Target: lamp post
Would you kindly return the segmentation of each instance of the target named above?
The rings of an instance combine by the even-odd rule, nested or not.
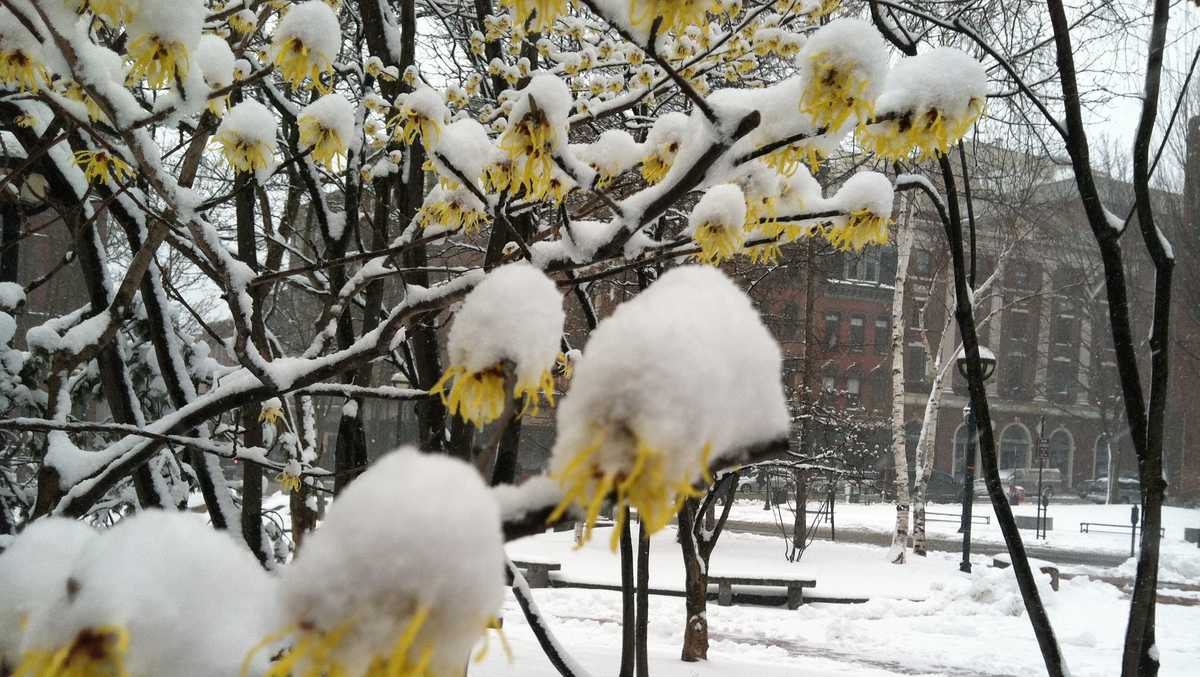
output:
[[[971,573],[970,553],[971,545],[972,511],[974,495],[973,487],[974,483],[976,444],[976,420],[969,397],[964,409],[964,415],[967,427],[967,442],[964,461],[964,479],[961,533],[963,534],[961,572]],[[987,348],[979,345],[979,351],[984,383],[993,375],[996,365],[995,355]],[[966,353],[961,350],[956,359],[957,367],[962,377],[967,378],[968,371]]]

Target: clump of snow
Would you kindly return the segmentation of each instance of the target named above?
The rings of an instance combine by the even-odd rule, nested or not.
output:
[[[522,120],[534,105],[545,117],[552,129],[564,132],[573,103],[569,87],[559,77],[544,71],[538,71],[532,75],[526,87],[520,90],[508,116],[512,124]],[[551,148],[557,148],[559,142],[566,138],[565,132],[561,134],[555,133]]]
[[[388,658],[416,612],[425,608],[429,613],[412,643],[412,660],[426,647],[432,653],[428,674],[458,674],[489,619],[497,614],[503,601],[504,556],[499,510],[476,469],[456,459],[405,448],[384,456],[346,490],[331,507],[323,525],[307,539],[295,561],[283,571],[282,584],[286,622],[326,632],[349,623],[352,629],[332,651],[326,666],[336,665],[345,671],[337,674],[363,674],[374,657]]]
[[[308,57],[310,61],[321,66],[332,63],[338,52],[341,39],[341,28],[334,10],[323,0],[309,0],[298,4],[290,6],[280,21],[273,36],[272,47],[276,51],[283,48],[289,41],[294,40],[304,46],[308,51]]]
[[[745,198],[740,187],[735,184],[722,184],[710,188],[699,200],[689,216],[687,235],[695,235],[698,228],[703,227],[741,230],[746,218],[746,207]]]
[[[513,361],[518,382],[539,383],[544,371],[552,368],[557,358],[565,318],[561,296],[552,280],[528,263],[521,262],[501,266],[492,271],[468,294],[454,320],[448,339],[448,351],[451,364],[463,366],[472,373],[486,370],[505,360]]]
[[[893,210],[894,192],[892,184],[884,174],[864,170],[853,175],[844,183],[834,196],[828,199],[828,206],[833,209],[839,209],[849,212],[864,209],[874,215],[890,219]]]
[[[0,556],[0,666],[16,666],[24,630],[34,618],[42,615],[65,592],[68,574],[80,552],[97,532],[77,520],[49,517],[37,520],[24,530]]]
[[[713,460],[740,448],[787,436],[789,418],[781,383],[781,352],[744,292],[719,270],[704,266],[685,266],[669,271],[645,291],[619,307],[593,331],[573,377],[572,386],[557,411],[558,434],[551,457],[552,473],[560,473],[604,431],[604,442],[591,458],[599,472],[629,472],[638,443],[657,450],[665,456],[665,477],[700,479],[702,455],[707,446]]]
[[[15,282],[0,282],[0,310],[11,312],[19,309],[26,301],[26,295],[23,287]]]
[[[460,179],[442,163],[442,158],[473,182],[478,182],[486,166],[495,161],[500,154],[489,138],[485,129],[474,120],[468,118],[456,121],[446,126],[439,138],[432,160],[444,177],[457,181]]]
[[[353,136],[355,125],[355,106],[341,94],[333,93],[322,96],[307,106],[301,112],[298,118],[315,120],[321,128],[329,130],[337,135],[344,143],[348,143]]]
[[[189,49],[196,45],[200,40],[207,11],[204,0],[137,0],[131,13],[132,17],[127,24],[130,38],[134,40],[143,35],[155,35],[161,43],[178,43]]]
[[[573,152],[576,157],[596,169],[602,176],[613,177],[631,168],[641,161],[645,153],[643,145],[639,143],[625,130],[610,129],[601,133],[595,142],[581,147]]]
[[[881,35],[869,22],[855,18],[839,18],[821,27],[810,36],[798,55],[798,75],[805,84],[805,91],[810,94],[818,90],[828,93],[836,90],[839,100],[827,115],[819,115],[816,110],[825,106],[818,101],[802,101],[802,110],[807,110],[814,120],[833,129],[841,127],[839,120],[847,119],[846,115],[836,112],[843,109],[861,118],[879,94],[887,75],[889,63],[889,53]]]
[[[273,582],[246,548],[191,514],[148,510],[121,521],[114,529],[89,541],[79,554],[70,570],[74,593],[63,593],[45,615],[31,622],[24,649],[45,651],[69,645],[82,630],[119,626],[128,632],[129,644],[123,665],[129,674],[165,677],[239,674],[244,656],[269,631],[275,608]],[[255,667],[262,670],[266,656]]]
[[[210,34],[204,34],[200,39],[196,48],[196,60],[205,81],[211,89],[221,89],[234,83],[234,75],[235,57],[232,50],[226,41],[218,36]]]
[[[919,116],[935,110],[948,117],[959,118],[968,115],[972,99],[982,103],[987,93],[987,75],[983,64],[960,50],[950,47],[941,47],[910,57],[902,59],[891,71],[875,105],[877,115],[911,112]]]

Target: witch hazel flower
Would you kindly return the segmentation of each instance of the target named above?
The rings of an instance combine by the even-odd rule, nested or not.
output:
[[[398,95],[393,104],[397,112],[390,121],[396,139],[412,146],[419,137],[426,146],[432,147],[437,144],[441,130],[449,118],[449,112],[438,91],[417,80],[417,85],[413,91]]]
[[[236,170],[242,172],[256,172],[266,169],[271,163],[276,144],[276,121],[270,111],[262,104],[253,100],[245,100],[235,106],[226,113],[213,140],[221,145],[223,153],[228,163]]]
[[[656,184],[666,177],[687,135],[689,124],[688,116],[679,112],[669,112],[658,118],[647,135],[644,147],[647,152],[642,161],[641,174],[648,184]]]
[[[849,215],[836,218],[825,232],[825,237],[833,246],[844,251],[859,251],[868,244],[885,245],[888,241],[888,232],[893,209],[894,189],[887,177],[877,172],[859,172],[846,181],[838,192],[827,203],[833,208],[845,211]]]
[[[441,184],[431,189],[417,215],[418,225],[427,230],[438,227],[453,231],[462,230],[468,234],[478,232],[491,218],[485,207],[475,195],[462,186],[447,188]]]
[[[152,88],[161,89],[185,78],[190,68],[191,52],[200,40],[207,11],[203,0],[140,0],[126,25],[130,38],[127,49],[127,57],[133,61],[126,80],[133,83],[143,79]]]
[[[722,184],[710,188],[699,201],[690,214],[688,227],[684,234],[690,236],[702,249],[695,257],[700,262],[718,264],[730,258],[741,249],[744,239],[747,208],[742,190],[736,184]]]
[[[508,157],[510,165],[507,187],[514,192],[522,191],[527,199],[540,200],[550,194],[556,167],[554,155],[566,141],[566,123],[572,104],[572,97],[566,84],[556,76],[545,72],[538,72],[533,75],[528,85],[519,92],[508,116],[508,124],[499,141],[499,147]]]
[[[283,79],[295,89],[304,89],[306,78],[310,86],[327,93],[331,86],[322,81],[322,77],[332,72],[334,59],[340,46],[341,30],[336,14],[330,6],[320,0],[309,0],[289,8],[273,34],[269,57],[278,69]]]
[[[441,677],[460,675],[475,645],[493,624],[502,604],[504,557],[499,508],[475,469],[462,461],[405,448],[383,456],[341,494],[319,529],[309,536],[295,561],[282,572],[281,587],[284,630],[263,640],[266,645],[278,638],[292,641],[290,647],[265,673],[267,677],[310,675]],[[453,490],[456,499],[449,506],[438,498]]]
[[[512,397],[525,399],[524,407],[536,412],[541,396],[554,405],[554,381],[553,376],[565,319],[561,297],[553,281],[530,264],[522,262],[502,266],[492,270],[465,299],[450,330],[448,348],[451,365],[430,392],[440,394],[450,412],[479,427],[500,417],[508,399],[507,364],[513,376]]]
[[[660,32],[674,31],[681,32],[692,26],[699,25],[708,26],[707,14],[720,12],[720,4],[714,0],[629,0],[629,15],[631,24],[636,28],[648,30],[656,20],[661,19]]]
[[[858,19],[845,18],[835,20],[818,29],[805,44],[797,58],[804,87],[799,104],[800,111],[810,117],[815,125],[831,131],[838,130],[853,116],[861,123],[869,121],[874,115],[874,100],[887,73],[888,53],[881,36],[868,22]]]
[[[328,94],[318,99],[303,109],[298,117],[299,137],[300,146],[305,149],[311,148],[313,159],[322,164],[331,171],[339,171],[344,165],[348,150],[348,144],[353,135],[355,126],[355,108],[346,98],[339,94]]]
[[[43,61],[41,44],[37,40],[16,18],[8,9],[0,7],[0,84],[21,91],[35,93],[51,79]]]
[[[549,519],[555,521],[571,508],[584,515],[586,541],[605,501],[613,500],[619,521],[628,507],[636,508],[650,534],[667,526],[685,500],[703,493],[698,483],[710,483],[709,464],[741,448],[787,437],[789,416],[781,384],[781,352],[744,293],[718,269],[707,266],[683,266],[670,271],[632,300],[622,304],[595,329],[574,371],[571,389],[557,410],[557,437],[551,453],[550,475],[562,485],[563,499]],[[611,546],[615,551],[622,524],[613,531]]]
[[[66,584],[48,611],[31,620],[20,661],[13,674],[23,677],[73,677],[87,675],[114,675],[172,677],[238,674],[254,642],[266,632],[274,613],[273,581],[244,546],[187,513],[148,510],[122,520],[116,527],[88,541],[73,562]],[[267,662],[248,665],[257,675]],[[186,612],[181,618],[180,599],[187,599]]]
[[[942,47],[903,60],[893,69],[875,105],[877,118],[887,119],[859,128],[859,139],[878,156],[891,160],[904,159],[914,149],[919,151],[921,159],[939,154],[946,154],[952,145],[964,137],[983,112],[987,89],[986,70],[980,62],[961,51],[950,47]]]

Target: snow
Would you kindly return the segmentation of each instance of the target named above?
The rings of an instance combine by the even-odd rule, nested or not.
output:
[[[578,159],[592,166],[603,177],[613,177],[631,168],[643,159],[645,152],[644,147],[640,144],[625,130],[610,129],[601,133],[595,142],[572,150]]]
[[[127,24],[131,38],[135,39],[142,35],[156,35],[161,43],[176,42],[188,47],[195,46],[200,39],[207,10],[204,0],[137,0],[131,13],[132,17]]]
[[[234,83],[234,74],[235,58],[232,50],[224,39],[212,34],[205,34],[200,39],[196,48],[196,60],[205,81],[212,90],[221,89]]]
[[[892,183],[883,173],[864,171],[852,175],[828,201],[828,206],[833,209],[840,209],[849,213],[863,208],[873,215],[888,218],[892,216],[894,195]]]
[[[277,26],[272,39],[271,58],[278,63],[286,58],[284,50],[288,49],[289,42],[296,42],[307,50],[305,58],[318,71],[325,71],[332,67],[332,63],[339,50],[341,38],[341,28],[334,10],[327,3],[320,0],[310,0],[289,7]],[[288,78],[294,87],[301,83],[293,78]]]
[[[0,346],[9,346],[12,339],[16,331],[16,322],[12,316],[6,312],[0,312]]]
[[[710,188],[700,199],[689,216],[687,234],[692,235],[703,226],[731,230],[741,230],[746,220],[746,204],[742,190],[736,184],[722,184]]]
[[[474,467],[444,455],[423,454],[409,447],[382,456],[338,498],[328,511],[325,522],[306,541],[294,562],[284,569],[281,583],[286,619],[282,624],[306,623],[325,632],[349,622],[355,630],[331,650],[330,658],[351,674],[362,674],[373,656],[391,656],[397,640],[419,608],[429,613],[413,644],[413,657],[426,648],[432,651],[431,674],[455,674],[502,603],[504,557],[498,508]]]
[[[561,295],[552,280],[528,263],[521,262],[501,266],[488,273],[475,289],[468,294],[454,320],[448,337],[448,352],[451,364],[465,367],[468,372],[476,373],[488,370],[505,360],[513,361],[518,382],[536,384],[541,381],[543,372],[552,368],[557,357],[565,318]]]
[[[876,101],[876,115],[910,112],[917,118],[934,109],[948,117],[959,118],[967,115],[971,100],[982,102],[987,93],[987,72],[981,63],[960,50],[949,47],[940,47],[901,60],[891,71]]]
[[[799,76],[805,84],[806,99],[802,99],[802,110],[808,109],[814,124],[834,130],[841,128],[839,112],[849,103],[849,98],[853,98],[855,106],[851,111],[861,118],[862,106],[868,107],[879,94],[887,74],[889,53],[881,35],[869,22],[855,18],[840,18],[823,25],[809,37],[798,55]],[[831,72],[837,75],[834,80],[849,83],[848,97],[829,111],[807,96],[819,90],[826,74]],[[824,114],[816,113],[818,109],[824,110]]]
[[[112,626],[127,629],[130,642],[124,665],[130,674],[151,674],[163,677],[238,675],[244,655],[267,631],[274,607],[273,582],[247,549],[190,514],[152,510],[137,513],[103,535],[89,540],[70,567],[70,576],[78,585],[77,593],[69,596],[64,589],[44,615],[31,620],[25,650],[42,650],[64,646],[83,629]],[[181,618],[180,600],[186,600],[186,616]]]
[[[33,619],[45,614],[49,606],[65,589],[70,568],[80,552],[97,532],[76,520],[51,517],[35,521],[22,532],[0,556],[0,625],[0,665],[16,665],[25,626]]]
[[[499,153],[489,138],[485,129],[473,119],[461,119],[446,126],[439,137],[432,160],[443,176],[454,181],[460,181],[459,177],[445,167],[442,158],[469,180],[478,184],[485,167],[495,161]]]

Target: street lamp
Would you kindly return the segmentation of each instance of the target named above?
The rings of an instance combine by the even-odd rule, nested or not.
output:
[[[969,395],[964,410],[967,428],[967,442],[964,461],[964,481],[961,531],[963,535],[961,571],[965,573],[971,573],[970,553],[971,543],[972,510],[974,495],[973,489],[975,468],[976,438],[976,422]],[[981,345],[978,349],[984,384],[993,375],[997,362],[995,355],[991,350]],[[960,350],[956,358],[957,368],[964,378],[968,378],[968,361],[965,351]]]

